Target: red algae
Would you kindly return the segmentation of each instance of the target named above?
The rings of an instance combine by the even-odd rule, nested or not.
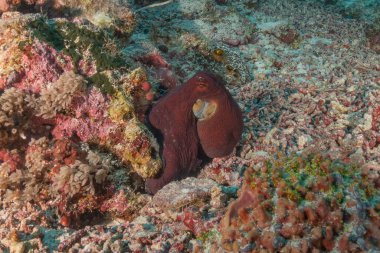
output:
[[[42,87],[48,83],[56,81],[63,72],[70,71],[73,69],[73,64],[70,57],[58,52],[53,48],[44,43],[36,41],[34,44],[25,47],[23,51],[23,55],[21,56],[22,68],[17,74],[21,76],[21,80],[14,83],[8,83],[7,86],[13,86],[18,88],[18,89],[30,91],[34,93],[39,93]]]

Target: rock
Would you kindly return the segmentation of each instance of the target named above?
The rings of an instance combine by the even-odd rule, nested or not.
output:
[[[11,253],[21,253],[25,252],[25,243],[23,242],[12,242],[9,248],[10,252]]]
[[[211,188],[217,185],[213,180],[207,179],[201,179],[190,177],[180,181],[175,181],[165,186],[160,190],[156,194],[153,198],[153,204],[159,207],[169,209],[176,209],[188,205],[206,201],[208,199],[211,197]]]

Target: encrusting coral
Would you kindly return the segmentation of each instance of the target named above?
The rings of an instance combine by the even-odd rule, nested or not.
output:
[[[105,213],[125,218],[132,217],[137,209],[147,201],[135,190],[143,185],[136,175],[144,178],[154,176],[161,167],[157,142],[141,121],[152,99],[153,91],[150,86],[146,88],[147,77],[143,69],[129,70],[118,46],[118,38],[108,32],[108,28],[87,24],[84,20],[72,23],[65,19],[48,19],[38,14],[5,13],[0,21],[1,32],[0,49],[0,136],[0,197],[3,206],[24,201],[32,201],[39,205],[55,208],[60,216],[59,223],[65,226],[81,225],[83,217],[90,213]]]
[[[329,159],[326,155],[316,154],[304,154],[300,156],[295,155],[288,157],[280,154],[275,158],[267,161],[263,167],[247,169],[244,175],[244,183],[237,200],[231,203],[221,223],[222,244],[225,250],[237,252],[241,249],[255,252],[262,248],[270,252],[307,252],[314,250],[347,252],[364,251],[370,249],[379,249],[380,245],[379,229],[380,221],[380,201],[379,197],[380,189],[378,178],[373,181],[362,168]]]

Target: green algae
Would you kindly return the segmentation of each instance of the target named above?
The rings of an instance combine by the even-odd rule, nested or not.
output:
[[[320,154],[298,155],[294,154],[289,156],[282,154],[278,154],[271,159],[267,160],[263,170],[258,170],[249,176],[249,186],[253,189],[259,185],[257,180],[264,180],[274,187],[272,192],[273,196],[275,193],[274,189],[280,186],[280,183],[284,185],[284,192],[286,197],[298,203],[305,203],[305,191],[314,191],[315,187],[319,188],[319,194],[322,194],[327,201],[335,201],[341,204],[344,202],[346,196],[354,194],[360,200],[371,203],[380,203],[379,192],[362,173],[361,167],[355,164],[344,163],[339,160],[333,160],[325,156]],[[318,185],[322,183],[327,183],[323,186]]]
[[[64,42],[64,38],[60,32],[57,28],[57,26],[55,22],[50,22],[50,21],[43,18],[39,18],[37,19],[32,21],[28,24],[28,28],[32,30],[32,32],[33,36],[40,40],[45,42],[59,51],[63,49],[65,45]]]
[[[38,18],[38,19],[31,21],[27,26],[31,31],[34,37],[48,44],[57,50],[62,52],[72,58],[76,67],[84,55],[89,53],[89,57],[96,63],[97,70],[100,72],[106,70],[122,67],[128,67],[121,55],[117,53],[117,50],[112,50],[106,46],[114,42],[118,48],[116,37],[115,38],[105,30],[87,27],[83,25],[79,25],[74,23],[58,21],[57,22],[43,18]],[[19,46],[24,47],[24,43]]]
[[[58,25],[59,30],[62,33],[65,40],[65,49],[62,49],[64,53],[71,56],[76,63],[81,59],[83,54],[88,50],[91,54],[95,61],[98,71],[102,71],[107,69],[111,69],[121,67],[126,65],[125,61],[118,55],[105,47],[109,40],[110,40],[110,36],[106,32],[102,30],[94,31],[89,29],[85,27],[81,27],[75,24],[66,22]]]
[[[215,230],[211,230],[209,231],[203,232],[195,238],[200,241],[205,242],[209,240],[215,239],[215,238],[219,233],[219,232]]]
[[[89,81],[96,87],[100,89],[102,93],[110,94],[114,94],[116,90],[115,89],[109,79],[105,74],[99,73],[97,73],[89,77]]]

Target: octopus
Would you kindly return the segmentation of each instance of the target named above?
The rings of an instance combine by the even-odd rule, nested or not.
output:
[[[163,170],[159,177],[147,179],[145,186],[148,193],[154,194],[164,186],[172,181],[182,179],[188,176],[197,169],[205,155],[210,158],[222,157],[231,154],[241,137],[243,126],[242,113],[238,105],[225,87],[225,84],[221,78],[214,74],[206,72],[199,72],[182,85],[175,88],[162,98],[153,106],[151,111],[147,117],[154,131],[158,132],[161,136],[163,141],[162,150]]]

